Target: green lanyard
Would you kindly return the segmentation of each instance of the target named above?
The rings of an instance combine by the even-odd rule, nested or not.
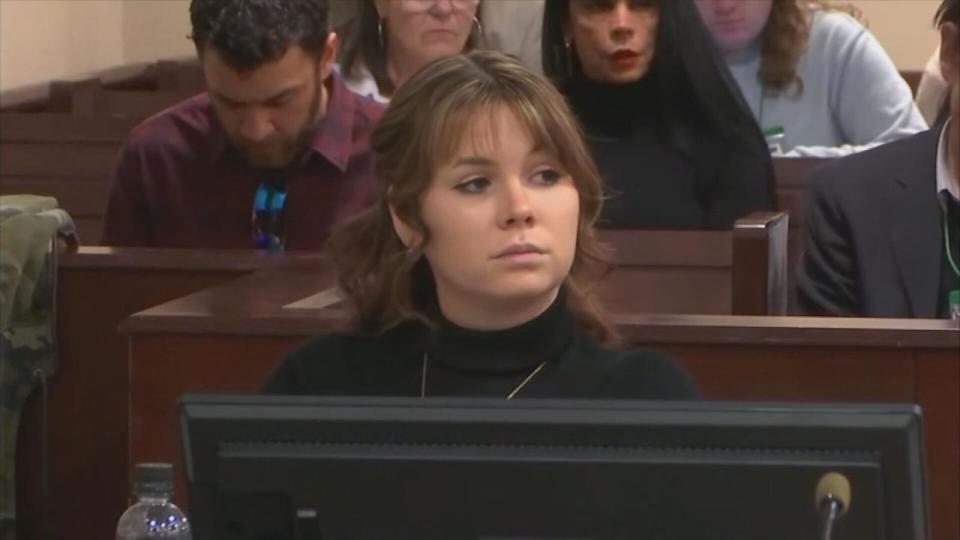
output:
[[[949,265],[956,276],[960,279],[960,269],[953,257],[950,243],[949,228],[948,224],[949,220],[949,212],[945,202],[941,207],[943,214],[944,244],[945,251]]]
[[[764,137],[767,138],[780,136],[785,134],[785,130],[784,127],[779,125],[770,127],[769,128],[765,127],[763,122],[765,97],[761,88],[761,93],[758,102],[758,117],[757,121]]]

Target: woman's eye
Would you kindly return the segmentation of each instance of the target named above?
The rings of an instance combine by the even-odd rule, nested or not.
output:
[[[466,193],[480,193],[490,186],[490,181],[484,177],[474,177],[460,183],[455,186],[456,190]]]
[[[537,183],[545,185],[553,185],[559,182],[562,177],[561,173],[552,169],[545,169],[534,174],[533,178]]]

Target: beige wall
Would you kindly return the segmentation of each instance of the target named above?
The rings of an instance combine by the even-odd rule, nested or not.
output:
[[[36,90],[49,80],[75,78],[124,65],[193,54],[192,43],[185,37],[189,33],[188,0],[0,0],[0,87],[5,103],[16,101],[18,92],[10,90]],[[870,28],[886,48],[900,69],[921,69],[939,41],[931,21],[940,0],[851,0],[863,12]]]
[[[150,62],[159,59],[192,55],[194,51],[192,41],[187,37],[190,31],[189,12],[189,0],[123,0],[123,19],[123,37],[125,48],[125,63]]]
[[[74,79],[128,65],[149,62],[157,59],[189,56],[193,54],[192,42],[186,37],[189,33],[188,0],[0,0],[0,89],[3,105],[34,97],[44,90],[47,82],[54,79]]]
[[[56,77],[66,77],[123,64],[123,40],[119,30],[122,26],[122,9],[118,9],[120,3],[110,0],[0,0],[0,88],[5,89],[27,86]]]
[[[939,44],[939,33],[933,29],[933,19],[941,0],[855,0],[850,2],[861,10],[869,28],[883,45],[897,66],[902,70],[921,70]],[[845,3],[841,0],[836,3]]]

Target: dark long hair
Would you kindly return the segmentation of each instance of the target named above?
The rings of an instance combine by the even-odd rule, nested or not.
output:
[[[769,177],[772,183],[772,167],[765,140],[738,88],[716,48],[692,0],[663,0],[658,3],[659,22],[654,55],[648,75],[655,78],[656,103],[651,104],[662,120],[664,129],[672,145],[685,154],[694,155],[697,130],[707,129],[734,146],[756,148],[757,157],[768,162]],[[571,17],[570,0],[545,0],[542,40],[542,59],[544,72],[561,89],[585,78],[574,50],[568,52],[564,44],[563,27]]]

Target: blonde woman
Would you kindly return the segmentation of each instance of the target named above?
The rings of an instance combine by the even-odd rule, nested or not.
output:
[[[609,348],[614,339],[591,295],[603,257],[592,228],[600,210],[602,195],[599,177],[565,101],[550,83],[504,54],[482,51],[435,60],[400,88],[371,139],[382,198],[376,206],[343,226],[330,242],[331,259],[338,262],[339,283],[355,315],[346,331],[320,336],[287,357],[264,386],[268,393],[345,395],[630,398],[664,399],[693,397],[696,389],[688,375],[664,355],[649,351],[622,351]]]
[[[354,19],[346,28],[340,68],[348,87],[356,93],[387,103],[396,89],[427,63],[438,58],[472,50],[483,43],[483,29],[478,14],[479,0],[358,0]]]

